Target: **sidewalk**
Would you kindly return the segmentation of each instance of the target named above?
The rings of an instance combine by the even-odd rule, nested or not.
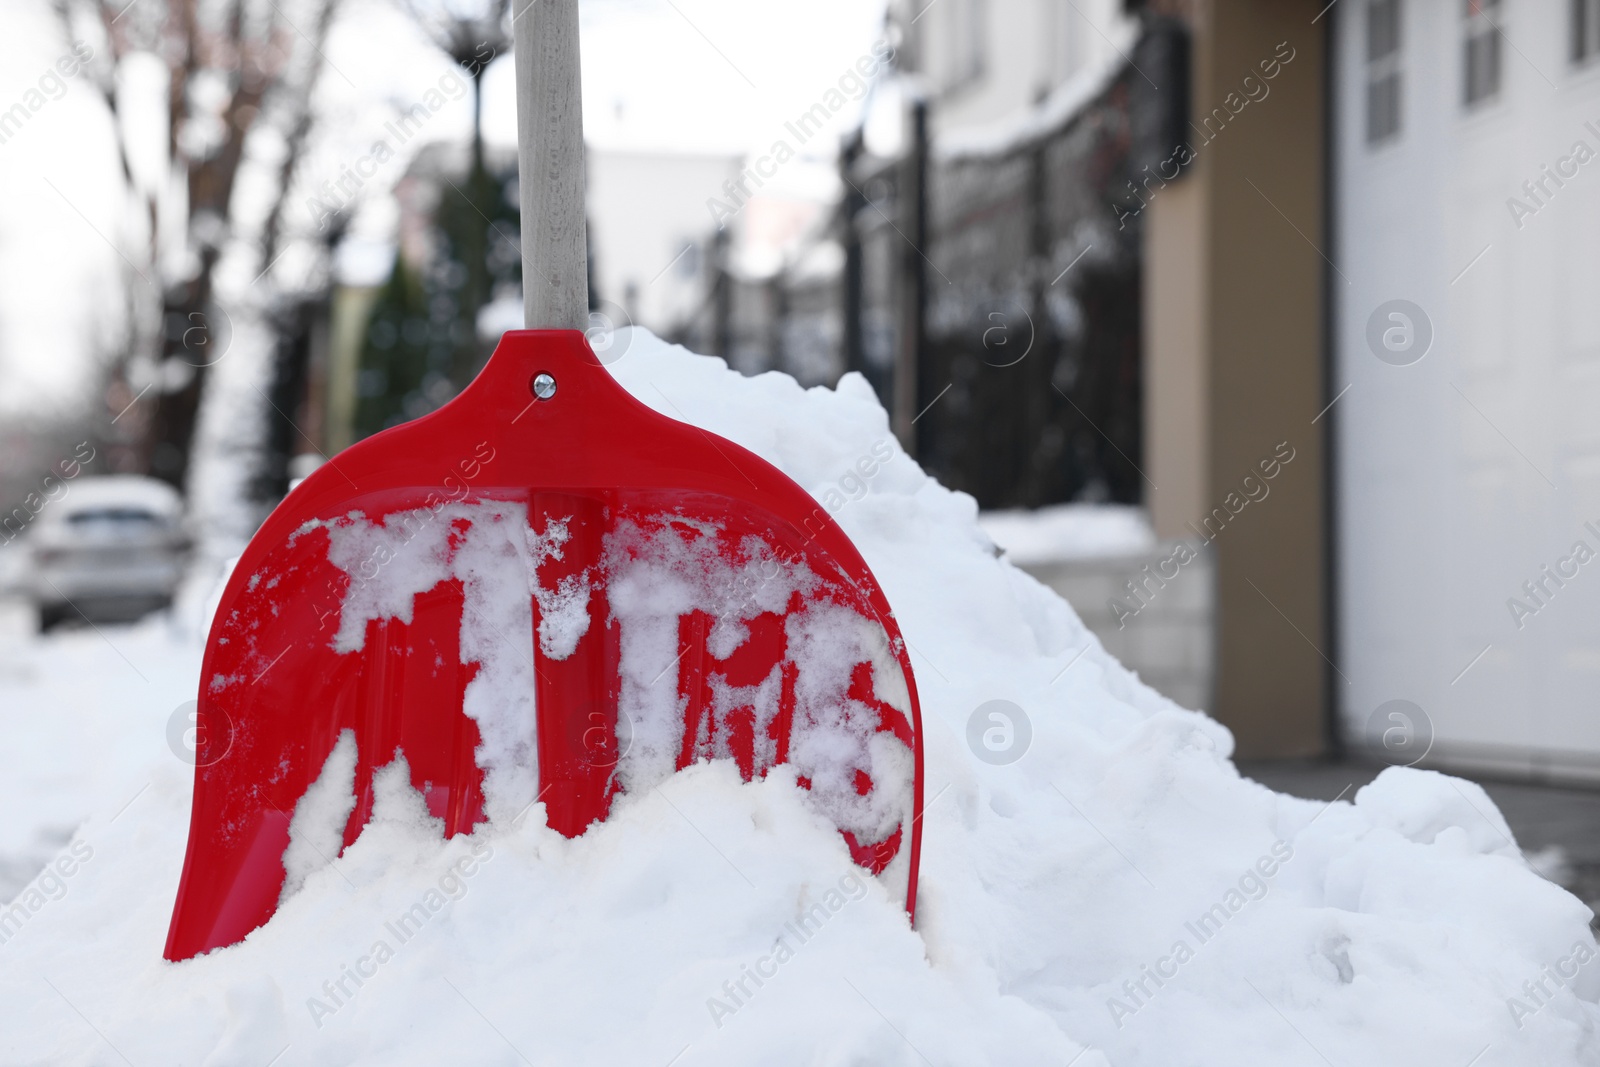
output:
[[[1571,891],[1595,911],[1600,911],[1600,790],[1567,788],[1474,777],[1500,809],[1519,845],[1541,872]],[[1240,773],[1273,789],[1302,797],[1331,801],[1342,793],[1346,801],[1384,769],[1382,765],[1352,762],[1307,761],[1240,762]]]

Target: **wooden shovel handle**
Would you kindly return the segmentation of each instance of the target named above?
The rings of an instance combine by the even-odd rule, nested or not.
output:
[[[581,99],[578,0],[513,0],[512,7],[518,120],[519,178],[525,320],[527,328],[587,329],[588,302],[584,148]]]

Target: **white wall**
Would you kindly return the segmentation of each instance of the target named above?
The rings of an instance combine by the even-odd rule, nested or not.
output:
[[[673,154],[592,149],[587,154],[588,202],[596,287],[603,299],[621,305],[634,320],[659,332],[676,326],[704,300],[706,284],[698,252],[691,252],[669,268],[687,243],[703,244],[716,228],[705,201],[724,196],[723,183],[740,171],[738,156]],[[631,308],[625,298],[631,284],[636,294]]]
[[[1334,263],[1335,355],[1333,393],[1351,386],[1337,405],[1338,696],[1349,738],[1362,738],[1374,708],[1397,697],[1420,705],[1436,727],[1435,762],[1600,777],[1600,557],[1589,563],[1519,629],[1507,605],[1523,586],[1582,540],[1600,554],[1600,494],[1600,158],[1583,167],[1518,229],[1506,201],[1581,140],[1600,153],[1600,64],[1577,69],[1569,62],[1565,1],[1505,0],[1503,78],[1499,99],[1469,113],[1462,107],[1460,0],[1403,0],[1402,121],[1398,139],[1375,149],[1364,142],[1365,0],[1347,0],[1333,7],[1337,69]],[[1365,338],[1369,315],[1392,298],[1422,306],[1436,331],[1430,352],[1409,367],[1376,359]]]

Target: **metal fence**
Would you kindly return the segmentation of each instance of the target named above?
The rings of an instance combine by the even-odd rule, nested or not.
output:
[[[1139,234],[1131,227],[1119,229],[1112,205],[1128,161],[1129,125],[1125,79],[1119,79],[1063,126],[994,153],[936,158],[929,170],[929,228],[926,331],[918,372],[916,439],[919,456],[948,485],[970,492],[986,507],[1033,506],[1070,499],[1139,501]]]
[[[777,367],[806,384],[830,384],[849,369],[866,374],[889,409],[900,440],[946,485],[972,494],[984,508],[1031,507],[1068,500],[1141,501],[1140,260],[1141,217],[1125,205],[1135,204],[1136,170],[1151,143],[1167,136],[1186,102],[1155,94],[1139,67],[1161,66],[1176,84],[1186,83],[1186,49],[1169,34],[1147,33],[1127,63],[1088,98],[1052,120],[1046,104],[1011,138],[964,148],[926,138],[926,113],[914,117],[912,146],[901,159],[875,158],[853,143],[841,155],[842,198],[831,222],[796,264],[773,278],[747,281],[715,269],[706,306],[676,337],[722,355],[746,374]]]

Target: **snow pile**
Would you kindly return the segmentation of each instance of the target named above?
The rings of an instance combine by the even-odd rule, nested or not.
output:
[[[345,729],[327,758],[322,771],[296,805],[289,827],[290,841],[282,859],[286,877],[280,896],[280,903],[298,893],[311,873],[329,864],[342,846],[345,827],[356,804],[354,787],[358,754],[354,730]]]
[[[941,489],[899,452],[875,467],[867,492],[835,511],[883,584],[911,647],[923,701],[929,765],[918,930],[877,882],[861,877],[829,822],[806,803],[790,766],[748,785],[726,759],[703,764],[619,801],[611,820],[570,842],[544,827],[542,806],[446,843],[398,763],[383,775],[371,826],[340,858],[307,871],[274,920],[241,944],[177,966],[159,959],[185,845],[190,769],[167,749],[168,710],[194,693],[195,648],[155,626],[106,632],[146,680],[135,679],[96,633],[69,634],[31,648],[32,673],[0,673],[2,848],[34,840],[33,827],[87,821],[0,919],[0,1063],[367,1064],[1129,1064],[1600,1064],[1600,978],[1585,906],[1529,869],[1493,805],[1477,786],[1426,771],[1390,770],[1350,800],[1327,805],[1282,797],[1236,774],[1225,729],[1156,695],[1106,655],[1064,602],[992,552],[970,499]],[[861,378],[806,392],[781,375],[748,379],[638,333],[613,371],[637,397],[753,448],[821,497],[888,435],[884,414]],[[1029,721],[1030,747],[1003,766],[976,758],[967,738],[973,712],[990,700],[1009,700]]]
[[[979,525],[1009,560],[1021,566],[1081,559],[1141,555],[1155,550],[1157,540],[1144,509],[1128,505],[1066,504],[1031,510],[990,511],[979,515]]]

